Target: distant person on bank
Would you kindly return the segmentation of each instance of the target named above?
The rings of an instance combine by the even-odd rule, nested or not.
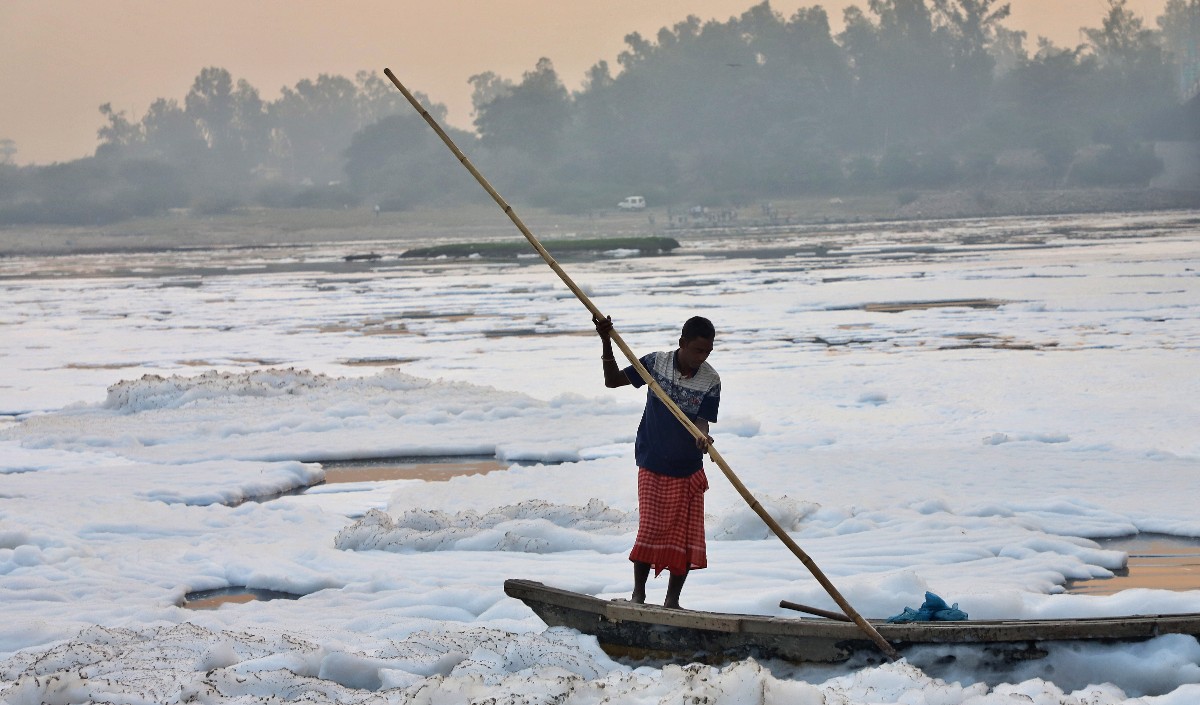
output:
[[[722,385],[716,371],[706,361],[713,349],[716,329],[708,319],[697,316],[685,321],[676,351],[648,353],[639,360],[653,378],[705,436],[697,440],[650,389],[635,440],[635,459],[639,467],[638,490],[640,520],[637,536],[629,557],[634,565],[633,603],[645,603],[647,579],[652,568],[656,577],[666,568],[670,574],[664,607],[679,608],[679,595],[690,571],[707,567],[703,494],[709,487],[703,467],[703,455],[712,439],[708,435],[709,423],[716,423]],[[592,320],[602,341],[602,363],[606,387],[615,388],[630,385],[637,388],[646,383],[632,365],[620,370],[614,357],[610,335],[613,325],[610,318]]]

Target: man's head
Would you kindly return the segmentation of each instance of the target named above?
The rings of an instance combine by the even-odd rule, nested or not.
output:
[[[704,338],[711,341],[715,338],[715,327],[708,319],[700,316],[694,316],[686,321],[683,327],[681,335],[681,342],[689,340],[697,337]]]
[[[712,352],[715,335],[715,327],[707,318],[696,316],[687,320],[684,324],[679,342],[679,348],[677,356],[680,365],[685,372],[694,373]]]

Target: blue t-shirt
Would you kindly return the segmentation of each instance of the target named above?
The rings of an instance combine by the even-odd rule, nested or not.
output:
[[[659,474],[675,477],[687,477],[703,467],[703,453],[696,445],[695,438],[652,391],[648,389],[646,404],[635,441],[635,458],[638,465]],[[650,353],[639,360],[659,385],[687,416],[703,418],[714,424],[717,420],[721,386],[719,374],[705,361],[691,378],[683,377],[676,366],[675,351]],[[646,383],[633,367],[629,366],[623,371],[634,387],[639,388]]]

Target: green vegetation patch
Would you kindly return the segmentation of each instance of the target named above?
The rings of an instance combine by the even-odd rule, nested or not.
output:
[[[562,254],[575,255],[595,254],[613,250],[636,250],[645,255],[667,254],[681,245],[676,239],[667,237],[624,237],[620,238],[598,238],[544,241],[542,246],[554,256]],[[400,255],[406,258],[429,258],[444,257],[461,258],[475,256],[492,259],[502,259],[515,258],[519,255],[537,253],[529,243],[523,240],[516,242],[461,243],[410,249]]]

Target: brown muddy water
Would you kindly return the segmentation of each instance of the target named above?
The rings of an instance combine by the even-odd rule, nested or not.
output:
[[[217,609],[226,604],[238,604],[256,601],[264,601],[278,599],[299,599],[301,595],[271,590],[249,588],[238,586],[187,593],[181,606],[188,609],[201,610],[210,610]]]
[[[1097,541],[1103,549],[1124,551],[1129,555],[1125,570],[1115,571],[1115,577],[1078,581],[1068,581],[1066,586],[1068,594],[1109,595],[1125,590],[1139,588],[1163,589],[1177,591],[1200,590],[1200,539],[1157,534],[1139,534]]]
[[[443,457],[404,457],[325,462],[321,464],[325,472],[325,484],[403,480],[444,481],[458,476],[479,475],[508,468],[492,456],[447,456]]]

